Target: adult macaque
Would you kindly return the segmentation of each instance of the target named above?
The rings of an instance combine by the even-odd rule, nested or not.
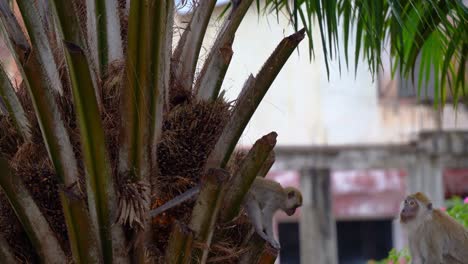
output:
[[[422,193],[419,192],[414,194],[407,196],[402,205],[402,209],[400,215],[400,221],[407,230],[409,238],[409,246],[413,264],[468,264],[468,230],[461,225],[444,212],[433,208],[430,200]]]
[[[251,189],[247,195],[244,206],[251,221],[257,233],[274,247],[279,249],[280,245],[275,239],[273,232],[273,216],[276,211],[280,209],[284,211],[289,216],[293,215],[298,207],[302,206],[302,195],[298,189],[291,187],[284,188],[277,182],[259,177],[258,176],[255,180]]]
[[[276,248],[279,248],[279,244],[275,239],[273,233],[273,228],[272,219],[275,212],[280,209],[290,216],[294,214],[297,208],[302,205],[302,195],[298,189],[291,187],[284,188],[278,183],[272,180],[265,179],[261,177],[257,177],[253,183],[250,190],[246,196],[244,203],[244,207],[257,233],[264,239]],[[200,192],[200,186],[196,186],[182,194],[169,201],[163,205],[149,212],[151,218],[194,197]]]

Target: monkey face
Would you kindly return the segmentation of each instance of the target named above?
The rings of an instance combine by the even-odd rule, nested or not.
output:
[[[285,212],[288,216],[292,216],[295,212],[297,207],[292,207],[294,208],[286,209]]]
[[[302,196],[299,190],[296,189],[291,187],[285,188],[287,197],[286,206],[285,213],[289,216],[293,215],[295,213],[296,209],[302,205]]]
[[[402,212],[401,210],[400,216],[401,222],[405,223],[413,219],[417,216],[419,208],[419,205],[416,199],[412,197],[407,197],[404,202]]]

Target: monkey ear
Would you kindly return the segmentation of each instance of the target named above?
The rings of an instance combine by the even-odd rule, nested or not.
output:
[[[428,210],[432,210],[433,208],[432,203],[428,203],[427,208]]]

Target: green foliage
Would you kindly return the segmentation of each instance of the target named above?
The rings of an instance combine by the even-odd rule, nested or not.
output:
[[[427,84],[428,76],[435,75],[434,96],[435,106],[445,103],[447,96],[451,96],[455,104],[462,99],[465,104],[468,90],[465,86],[466,78],[466,57],[468,53],[468,45],[467,30],[468,9],[462,1],[412,0],[408,1],[394,0],[358,0],[354,1],[342,0],[331,1],[325,0],[266,0],[264,5],[263,12],[287,13],[296,29],[304,26],[308,35],[311,54],[315,51],[312,41],[312,31],[319,27],[325,63],[329,74],[329,60],[339,59],[340,53],[340,42],[343,41],[346,67],[349,63],[348,58],[349,52],[355,53],[354,66],[356,70],[361,58],[367,63],[371,72],[375,75],[382,64],[382,55],[390,53],[392,59],[393,75],[396,72],[418,84],[418,95],[426,91],[422,90],[423,84]],[[356,48],[350,51],[348,46],[353,41]],[[257,7],[260,11],[262,1],[256,0]],[[419,64],[419,74],[414,73]]]
[[[455,219],[466,227],[468,228],[468,197],[466,197],[463,201],[460,197],[456,196],[451,199],[446,201],[447,207],[447,213]]]
[[[411,262],[411,257],[407,248],[404,249],[398,252],[396,249],[392,249],[389,253],[388,257],[382,260],[378,261],[372,260],[368,261],[368,264],[410,264]]]

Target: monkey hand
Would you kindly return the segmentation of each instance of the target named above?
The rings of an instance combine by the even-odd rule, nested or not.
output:
[[[270,243],[271,246],[278,250],[282,249],[281,248],[280,243],[278,242],[274,239],[270,239],[269,243]]]
[[[280,249],[280,245],[279,242],[277,242],[274,238],[270,237],[264,232],[260,232],[259,235],[274,248],[278,250]]]

